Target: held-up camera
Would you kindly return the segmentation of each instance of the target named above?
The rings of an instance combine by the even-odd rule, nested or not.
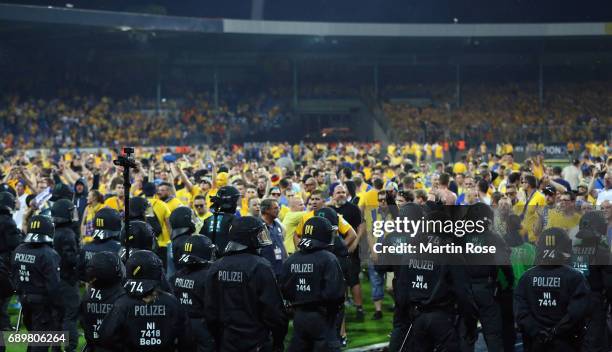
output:
[[[122,148],[122,152],[115,161],[114,159],[113,161],[114,165],[119,166],[121,166],[125,168],[131,168],[135,169],[137,166],[134,157],[131,155],[135,152],[133,147],[124,147]]]

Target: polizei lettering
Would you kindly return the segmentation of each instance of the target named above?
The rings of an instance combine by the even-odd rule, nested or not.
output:
[[[178,287],[188,289],[193,289],[194,287],[194,280],[191,280],[177,277],[175,280],[175,286]]]
[[[311,263],[308,263],[304,264],[291,264],[290,269],[291,273],[313,273],[314,271],[314,265]]]
[[[86,309],[87,313],[96,314],[108,314],[112,309],[114,305],[115,304],[97,303],[87,303],[86,305]]]
[[[243,282],[243,274],[242,272],[230,271],[220,270],[218,273],[218,279],[219,281],[228,282]]]
[[[137,317],[164,316],[166,316],[166,306],[164,305],[138,305],[134,306],[134,315]]]
[[[545,287],[560,288],[561,286],[561,282],[560,277],[542,277],[534,276],[533,279],[532,286],[535,287]]]
[[[23,263],[27,263],[31,264],[35,263],[36,257],[35,255],[30,254],[16,253],[15,256],[15,261]]]

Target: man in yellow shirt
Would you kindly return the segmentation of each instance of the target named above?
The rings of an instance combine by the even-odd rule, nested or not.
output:
[[[536,243],[537,237],[534,228],[539,217],[538,214],[538,209],[545,206],[546,202],[545,196],[537,189],[537,179],[532,175],[525,175],[521,181],[522,187],[526,195],[526,201],[521,201],[516,204],[516,206],[520,211],[519,215],[522,220],[522,225],[523,231],[527,234],[529,242]]]
[[[174,195],[174,190],[171,184],[166,182],[162,182],[157,188],[157,194],[158,198],[166,203],[170,211],[172,212],[177,208],[184,205]]]
[[[105,207],[109,207],[123,214],[124,208],[124,185],[119,179],[115,179],[111,188],[113,189],[115,195],[107,198],[104,204]]]
[[[156,186],[152,183],[143,184],[143,192],[151,205],[155,216],[157,219],[161,227],[161,234],[157,237],[158,246],[160,249],[161,258],[165,260],[165,251],[170,240],[170,225],[169,220],[171,212],[166,203],[159,199],[155,198],[156,192]]]
[[[325,204],[322,193],[316,189],[311,195],[308,203],[309,211],[304,214],[294,232],[294,245],[297,246],[302,235],[303,227],[307,220],[314,216],[316,212],[323,208]],[[338,215],[338,232],[343,238],[348,248],[356,248],[351,245],[356,239],[356,232],[346,220],[342,216]]]
[[[303,199],[299,196],[294,195],[293,197],[289,198],[289,211],[285,216],[282,222],[285,229],[285,237],[284,241],[285,249],[289,255],[294,253],[296,249],[294,244],[293,235],[305,212],[305,207]]]

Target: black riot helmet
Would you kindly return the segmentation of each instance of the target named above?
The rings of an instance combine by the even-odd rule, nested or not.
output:
[[[58,183],[53,187],[51,195],[52,193],[52,195],[50,199],[51,202],[55,202],[61,199],[66,199],[72,201],[74,197],[74,193],[72,189],[67,185],[63,183]]]
[[[184,252],[178,262],[188,265],[203,264],[215,261],[215,247],[211,240],[206,236],[200,234],[189,236],[184,243]]]
[[[143,296],[150,292],[159,286],[163,273],[163,264],[160,258],[153,252],[146,250],[139,250],[132,253],[126,263],[126,275],[127,279],[123,286],[129,294],[135,296]]]
[[[321,216],[314,216],[307,220],[302,231],[302,237],[298,244],[298,248],[307,250],[314,249],[321,249],[328,248],[334,244],[334,227],[330,221],[326,218]]]
[[[111,208],[106,207],[99,210],[96,214],[94,220],[94,231],[92,237],[100,241],[112,238],[119,238],[121,230],[122,225],[121,218],[119,212]]]
[[[192,209],[186,206],[180,206],[175,209],[171,214],[169,219],[171,228],[172,230],[171,235],[173,239],[178,236],[187,233],[191,234],[191,233],[195,232],[196,227],[195,218]]]
[[[602,237],[606,234],[608,225],[603,211],[589,211],[584,214],[581,218],[579,224],[579,230],[576,235],[577,238],[582,239],[597,239]]]
[[[216,195],[211,197],[212,204],[212,208],[216,211],[220,211],[226,213],[235,213],[237,206],[238,199],[240,198],[240,193],[236,187],[230,186],[223,186],[217,191]]]
[[[145,222],[136,220],[131,220],[133,221],[129,221],[129,227],[128,232],[125,236],[124,241],[127,247],[128,247],[132,250],[136,250],[140,249],[145,250],[153,250],[156,239],[149,224]]]
[[[51,208],[51,214],[53,221],[56,225],[73,223],[74,222],[78,222],[78,213],[76,208],[72,201],[65,199],[61,199],[55,202],[54,202]]]
[[[125,275],[125,269],[120,259],[117,254],[106,251],[96,253],[87,261],[86,268],[86,280],[95,288],[100,289],[110,287],[119,283],[122,281]]]
[[[560,228],[552,227],[543,231],[539,237],[536,246],[536,264],[541,265],[563,265],[567,263],[571,257],[572,251],[572,242],[565,230]]]
[[[28,227],[28,231],[24,240],[24,242],[29,243],[53,243],[53,239],[55,231],[55,227],[51,218],[47,216],[36,215],[31,218]]]
[[[15,210],[16,204],[16,200],[14,196],[10,193],[8,192],[0,192],[0,212],[5,212],[10,214]]]
[[[329,207],[323,207],[314,213],[315,216],[322,217],[328,220],[334,229],[334,231],[338,231],[339,218],[337,212],[333,209]]]
[[[492,208],[488,205],[484,203],[479,202],[467,206],[467,211],[464,219],[475,222],[480,222],[484,223],[484,228],[490,229],[492,226],[494,218],[494,212]],[[458,208],[463,208],[462,206]]]
[[[143,220],[151,214],[148,214],[150,208],[150,204],[146,198],[140,197],[134,197],[130,199],[129,210],[130,220]]]
[[[272,244],[267,226],[265,224],[262,220],[251,216],[246,216],[233,219],[230,228],[228,236],[229,241],[225,249],[225,253],[243,251],[249,249],[255,250]]]

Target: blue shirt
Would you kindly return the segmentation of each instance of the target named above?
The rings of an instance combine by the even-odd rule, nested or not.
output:
[[[282,268],[282,263],[286,260],[288,256],[283,243],[284,238],[283,235],[283,230],[281,224],[276,218],[271,225],[266,224],[270,234],[270,238],[272,241],[272,245],[268,246],[262,248],[261,252],[261,256],[267,259],[271,264],[273,270],[277,277],[280,275]]]

